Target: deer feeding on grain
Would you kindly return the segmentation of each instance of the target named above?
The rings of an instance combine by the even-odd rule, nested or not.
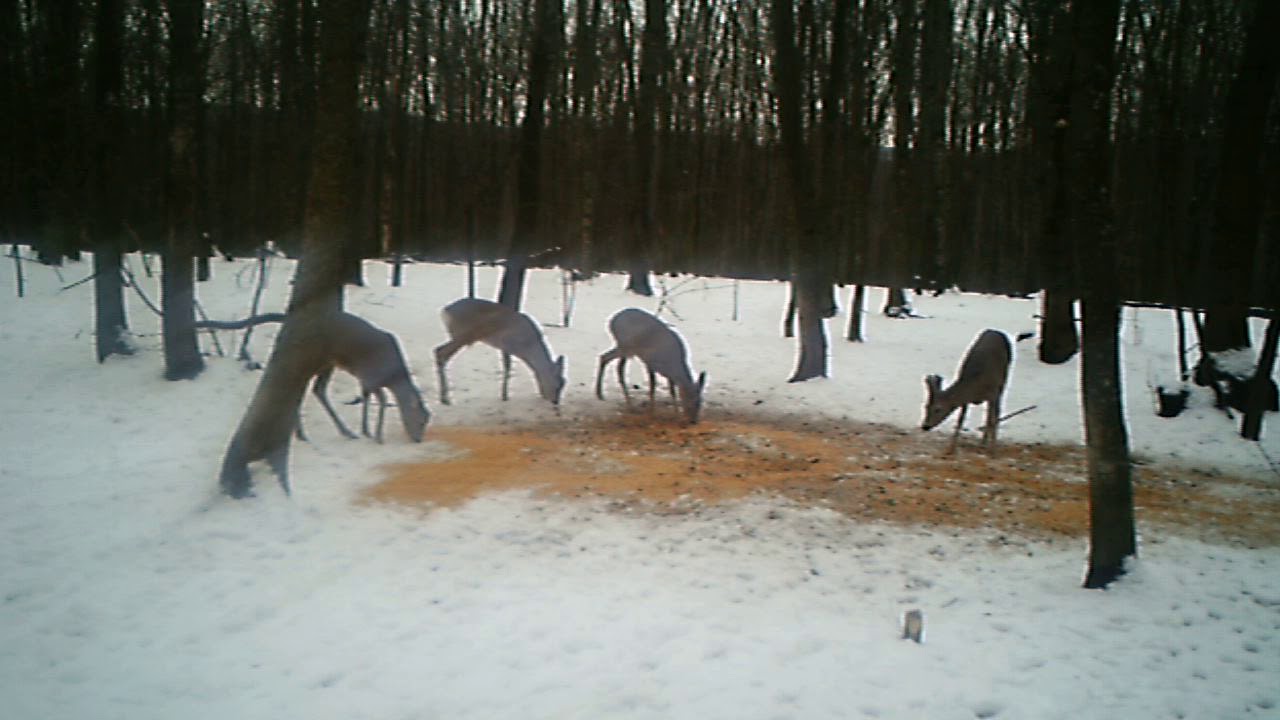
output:
[[[697,422],[701,409],[706,373],[701,373],[695,382],[688,361],[685,345],[678,334],[665,323],[650,313],[630,307],[616,313],[609,322],[609,330],[615,341],[615,347],[600,355],[595,387],[597,397],[603,399],[602,381],[606,366],[614,360],[618,360],[618,378],[629,405],[630,399],[625,378],[625,365],[628,357],[638,357],[648,370],[650,403],[652,409],[655,395],[656,375],[667,377],[672,398],[677,400],[689,425]]]
[[[1012,348],[1009,338],[1002,332],[988,328],[979,334],[963,358],[956,381],[943,389],[943,378],[938,375],[925,376],[927,395],[922,429],[927,431],[942,423],[959,407],[960,415],[948,452],[955,452],[960,431],[962,430],[968,405],[987,403],[987,415],[983,433],[983,443],[991,453],[995,452],[1002,396],[1007,383],[1008,373],[1012,357]]]
[[[454,355],[467,346],[476,342],[482,342],[501,351],[503,367],[501,399],[507,401],[512,357],[520,358],[534,373],[541,397],[558,408],[561,394],[566,383],[564,375],[565,361],[563,355],[553,361],[542,333],[535,321],[528,316],[499,303],[476,298],[464,298],[451,303],[442,310],[442,318],[450,339],[435,349],[441,403],[450,405],[445,368]]]

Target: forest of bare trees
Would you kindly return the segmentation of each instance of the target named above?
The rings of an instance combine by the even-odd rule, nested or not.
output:
[[[44,263],[93,251],[98,359],[129,351],[121,255],[140,249],[162,257],[166,378],[195,378],[204,366],[194,336],[193,287],[215,253],[246,257],[270,247],[302,258],[278,346],[223,461],[222,488],[236,498],[249,494],[248,462],[265,458],[286,482],[288,441],[306,382],[330,355],[326,329],[342,310],[342,282],[360,282],[363,258],[504,261],[501,301],[518,309],[525,268],[543,260],[584,272],[624,270],[634,293],[647,294],[655,271],[791,280],[801,338],[794,381],[825,376],[834,283],[1044,295],[1039,358],[1060,363],[1083,349],[1081,384],[1088,452],[1092,525],[1089,586],[1105,586],[1136,551],[1130,462],[1120,391],[1118,319],[1126,301],[1189,307],[1212,374],[1212,352],[1250,346],[1247,318],[1280,308],[1280,101],[1280,56],[1268,43],[1280,33],[1280,3],[1269,0],[1089,0],[774,0],[765,4],[724,0],[234,0],[185,3],[172,0],[23,0],[0,7],[0,242],[30,246]],[[1252,385],[1244,433],[1255,438],[1280,327],[1273,317]]]
[[[349,252],[362,257],[500,258],[521,250],[563,247],[559,262],[586,270],[634,268],[757,277],[789,277],[797,218],[786,185],[782,118],[768,5],[714,0],[373,1],[360,73],[361,139],[356,184],[348,189],[361,214]],[[0,239],[34,245],[48,261],[81,249],[172,249],[175,221],[198,253],[248,254],[268,241],[290,253],[299,251],[310,139],[316,122],[318,10],[309,0],[233,0],[206,3],[198,31],[164,0],[21,1],[0,9],[0,94],[7,109],[0,156]],[[1027,293],[1050,285],[1074,293],[1071,241],[1054,221],[1053,159],[1070,49],[1061,2],[1034,0],[796,0],[793,25],[799,117],[816,200],[831,209],[821,231],[832,281]],[[1124,299],[1206,306],[1224,294],[1235,305],[1274,305],[1263,294],[1277,263],[1260,238],[1274,237],[1280,188],[1278,114],[1265,83],[1267,58],[1249,59],[1249,30],[1266,34],[1273,3],[1245,0],[1126,1],[1119,8],[1111,114],[1113,202]],[[1239,92],[1258,98],[1248,138],[1229,133]],[[522,151],[528,118],[537,120],[539,161],[530,168]],[[1232,139],[1243,141],[1252,176],[1240,183]],[[1229,221],[1242,215],[1251,232]],[[178,189],[189,171],[192,191]]]

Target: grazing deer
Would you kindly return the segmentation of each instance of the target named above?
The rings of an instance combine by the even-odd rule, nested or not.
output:
[[[987,403],[987,414],[982,441],[994,454],[1001,408],[1001,399],[1006,385],[1012,354],[1010,341],[1003,332],[988,329],[980,333],[964,357],[956,381],[946,388],[942,388],[943,378],[938,375],[925,376],[927,398],[922,429],[927,431],[943,422],[959,407],[961,413],[948,451],[954,454],[969,404]]]
[[[340,419],[329,402],[326,389],[335,368],[340,368],[357,377],[361,385],[362,409],[362,434],[370,437],[368,421],[370,396],[376,395],[380,403],[376,435],[377,442],[383,442],[383,427],[387,402],[384,389],[389,389],[396,398],[405,431],[414,442],[421,442],[430,414],[422,400],[420,392],[411,380],[406,363],[395,336],[352,314],[340,313],[330,331],[332,353],[329,361],[315,376],[313,392],[342,434],[353,439],[357,437]],[[300,416],[295,430],[299,439],[305,440]]]
[[[609,321],[609,330],[615,340],[615,347],[600,355],[595,387],[597,397],[603,400],[602,382],[606,366],[614,360],[618,360],[618,378],[628,403],[630,399],[625,377],[625,365],[628,357],[637,357],[645,364],[649,378],[650,407],[653,408],[657,373],[667,378],[673,399],[677,399],[689,424],[696,424],[700,412],[706,373],[702,372],[695,383],[688,363],[685,345],[679,336],[665,323],[653,315],[640,309],[630,308],[617,312]]]
[[[441,403],[450,404],[445,368],[452,357],[465,347],[479,340],[501,351],[503,366],[501,399],[507,401],[512,356],[520,358],[534,373],[541,396],[558,408],[561,394],[565,385],[563,355],[553,361],[542,333],[535,321],[528,316],[499,303],[475,298],[464,298],[451,303],[442,310],[442,320],[451,339],[435,348],[435,352]]]

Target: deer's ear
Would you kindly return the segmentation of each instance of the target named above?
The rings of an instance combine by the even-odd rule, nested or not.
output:
[[[934,393],[939,389],[942,383],[942,379],[940,375],[933,374],[925,376],[924,381],[925,384],[930,393]]]

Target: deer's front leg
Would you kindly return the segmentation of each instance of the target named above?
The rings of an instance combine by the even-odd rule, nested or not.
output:
[[[999,396],[988,401],[987,406],[987,416],[983,439],[984,443],[993,455],[995,451],[997,442],[998,425],[1000,421],[1001,409],[1001,402]]]
[[[959,436],[963,428],[967,412],[968,404],[961,404],[959,417],[949,449],[949,454],[954,454],[957,448]]]
[[[512,355],[504,351],[502,354],[502,364],[503,368],[502,373],[501,400],[506,401],[508,400],[509,381],[511,373]]]

